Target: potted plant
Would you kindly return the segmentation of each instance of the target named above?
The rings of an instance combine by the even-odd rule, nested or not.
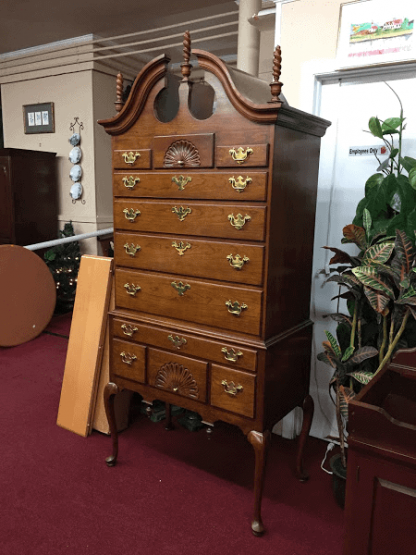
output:
[[[344,227],[342,243],[354,243],[357,247],[357,254],[352,255],[338,248],[324,247],[335,253],[330,262],[330,277],[326,280],[338,283],[341,290],[338,296],[346,301],[346,313],[337,313],[330,316],[337,322],[336,337],[327,330],[322,352],[318,354],[318,359],[332,367],[334,371],[329,384],[330,394],[335,404],[341,451],[339,456],[332,457],[331,464],[334,474],[334,491],[340,488],[337,477],[346,478],[346,454],[345,443],[349,401],[379,372],[389,363],[400,348],[416,347],[416,252],[414,247],[416,223],[416,159],[402,156],[402,136],[406,126],[401,102],[398,96],[401,116],[383,121],[376,117],[369,119],[369,130],[373,135],[383,140],[388,156],[383,162],[379,161],[377,172],[368,179],[365,185],[365,195],[358,205],[353,223]],[[343,494],[337,491],[338,501],[342,505]]]

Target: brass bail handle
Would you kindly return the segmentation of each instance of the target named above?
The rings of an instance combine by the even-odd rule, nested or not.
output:
[[[141,247],[138,245],[134,245],[134,243],[127,243],[123,245],[125,246],[124,247],[126,254],[130,255],[131,257],[135,257],[136,253],[141,250]]]
[[[243,391],[243,386],[239,385],[236,385],[233,381],[229,382],[225,381],[227,380],[222,380],[221,385],[223,386],[225,393],[229,394],[231,396],[235,397],[238,393],[242,393]]]
[[[139,183],[140,183],[140,178],[135,178],[132,176],[127,177],[127,176],[122,178],[122,182],[123,182],[125,187],[129,189],[134,189],[136,184]]]
[[[141,287],[137,285],[127,283],[125,284],[124,285],[124,289],[125,287],[127,293],[132,296],[135,297],[137,292],[141,290]]]
[[[241,213],[240,213],[236,215],[238,216],[234,216],[234,214],[229,214],[227,219],[231,222],[229,223],[238,230],[241,230],[247,222],[251,221],[251,216],[247,215],[243,217]]]
[[[244,179],[241,175],[236,178],[234,176],[229,178],[229,182],[232,186],[232,188],[238,192],[243,192],[250,183],[252,183],[252,178],[248,177],[246,177],[245,181]]]
[[[233,160],[239,164],[243,164],[247,159],[249,155],[253,153],[253,149],[249,147],[246,149],[242,148],[244,147],[240,147],[236,149],[234,148],[230,149],[229,152]]]
[[[226,346],[221,349],[222,354],[223,352],[224,354],[224,358],[229,361],[233,362],[237,362],[239,358],[243,356],[243,354],[241,351],[231,348],[229,351]]]
[[[236,254],[234,258],[232,254],[231,254],[226,257],[230,264],[230,266],[237,270],[241,270],[245,264],[247,263],[251,260],[246,256],[241,257],[239,254]]]
[[[121,359],[124,364],[131,365],[137,358],[137,356],[133,354],[127,353],[124,351],[123,350],[120,354]]]
[[[126,208],[122,210],[124,214],[126,219],[131,222],[134,222],[137,216],[141,214],[140,210],[131,208]]]
[[[224,304],[228,307],[228,312],[236,316],[240,316],[243,310],[245,310],[249,307],[244,303],[240,304],[236,301],[234,303],[230,300],[229,300]]]
[[[131,164],[131,165],[135,163],[137,159],[141,156],[139,152],[135,152],[129,151],[131,152],[124,152],[122,155],[123,158],[126,164]]]
[[[137,327],[130,324],[122,324],[121,327],[122,330],[124,335],[131,337],[135,334],[134,333],[138,331],[138,329]]]

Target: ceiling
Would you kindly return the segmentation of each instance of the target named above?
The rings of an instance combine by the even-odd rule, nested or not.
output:
[[[1,0],[2,10],[0,21],[0,54],[6,53],[85,35],[93,34],[102,37],[107,37],[149,29],[153,29],[172,24],[179,24],[184,21],[237,10],[236,2],[229,0],[124,0],[120,1],[108,0]]]

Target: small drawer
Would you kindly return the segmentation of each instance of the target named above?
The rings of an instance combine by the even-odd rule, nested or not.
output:
[[[112,369],[112,373],[133,381],[144,383],[145,381],[145,355],[146,347],[132,343],[115,339],[113,339],[111,353]]]
[[[268,162],[269,144],[256,144],[254,145],[241,145],[219,146],[216,147],[216,167],[244,167],[267,166]]]
[[[214,133],[203,134],[164,136],[156,136],[153,142],[154,164],[155,168],[173,168],[177,169],[207,167],[208,168],[213,167],[214,141]]]
[[[154,349],[149,349],[148,366],[148,383],[152,386],[175,394],[179,396],[190,398],[202,402],[206,402],[206,392],[207,370],[208,363],[190,358],[177,355],[172,353]]]
[[[123,169],[127,168],[134,169],[151,169],[151,150],[147,149],[126,149],[124,150],[115,150],[113,153],[113,165],[115,169]]]
[[[252,418],[254,417],[255,398],[255,375],[250,374],[213,364],[211,368],[211,405],[245,416]]]
[[[214,362],[226,364],[238,368],[255,372],[257,367],[257,351],[238,344],[229,343],[221,341],[215,341],[203,338],[188,333],[184,333],[173,328],[165,329],[142,324],[138,322],[117,318],[111,318],[111,325],[112,335],[124,339],[128,339],[172,351],[179,354],[187,356],[201,356],[205,359]]]
[[[188,170],[179,170],[175,172],[119,172],[113,172],[113,188],[115,196],[150,198],[195,199],[206,199],[242,201],[266,201],[266,196],[268,175],[266,171],[248,171],[243,168],[240,170],[209,172],[196,172]]]

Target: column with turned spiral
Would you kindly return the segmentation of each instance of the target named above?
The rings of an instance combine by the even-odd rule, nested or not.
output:
[[[282,59],[280,46],[276,46],[274,53],[273,62],[273,69],[272,73],[273,77],[273,81],[270,84],[272,96],[271,101],[272,103],[277,102],[281,102],[281,99],[279,97],[283,84],[280,80],[281,70],[281,65]]]

